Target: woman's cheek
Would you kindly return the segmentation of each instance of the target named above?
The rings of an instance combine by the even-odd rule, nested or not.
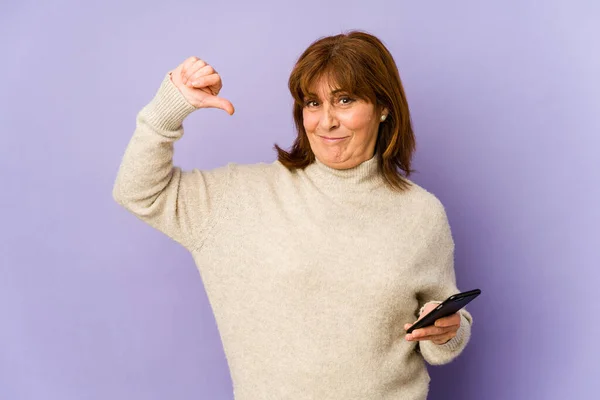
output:
[[[310,113],[304,113],[303,116],[303,124],[306,131],[310,133],[310,132],[314,132],[315,129],[317,124],[317,120],[316,120],[315,116]]]
[[[364,120],[362,122],[360,116],[355,113],[350,112],[341,115],[340,118],[341,125],[342,125],[349,130],[353,131],[358,130],[360,130],[362,124],[363,125]]]

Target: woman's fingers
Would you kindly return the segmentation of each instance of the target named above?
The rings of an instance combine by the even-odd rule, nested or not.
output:
[[[441,327],[429,326],[431,327],[422,328],[414,330],[410,335],[414,338],[421,338],[433,336],[442,335],[452,330],[452,327]]]
[[[201,88],[209,86],[212,86],[220,84],[221,80],[220,76],[217,74],[212,74],[210,75],[200,76],[192,79],[188,81],[187,86],[190,87]]]
[[[417,329],[412,332],[412,333],[405,336],[406,340],[411,341],[424,341],[428,340],[438,344],[444,343],[456,336],[458,330],[460,325],[451,325],[443,327],[433,326]],[[406,324],[405,329],[409,328],[411,324]]]
[[[406,340],[411,341],[419,341],[430,340],[437,344],[444,343],[453,338],[460,327],[461,320],[460,315],[458,312],[449,316],[442,318],[436,320],[434,325],[414,330],[412,333],[405,336]],[[404,330],[408,330],[412,324],[404,324]],[[425,309],[420,319],[429,312]]]
[[[187,77],[188,72],[193,64],[198,60],[198,58],[194,56],[187,58],[181,65],[180,75],[181,81],[185,84]]]
[[[206,65],[201,68],[190,75],[186,84],[190,87],[195,87],[199,88],[208,85],[202,83],[202,78],[210,76],[214,76],[218,77],[220,82],[220,78],[212,66]],[[209,84],[212,85],[218,82],[216,82]]]
[[[185,60],[182,67],[182,81],[185,85],[189,79],[200,69],[207,65],[207,63],[197,57],[193,56]]]
[[[435,322],[435,326],[440,327],[448,327],[453,326],[460,325],[461,319],[460,315],[461,314],[457,313],[452,314],[452,315],[438,319]]]

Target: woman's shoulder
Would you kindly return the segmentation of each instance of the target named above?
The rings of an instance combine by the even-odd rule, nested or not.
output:
[[[416,213],[427,219],[437,219],[446,217],[445,207],[439,197],[431,191],[411,180],[406,179],[410,186],[404,191],[399,193],[397,200],[405,205],[408,204],[413,210]]]

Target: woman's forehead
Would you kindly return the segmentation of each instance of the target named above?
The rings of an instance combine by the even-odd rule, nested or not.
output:
[[[340,93],[341,92],[346,92],[349,90],[341,85],[335,80],[328,76],[324,75],[317,78],[309,85],[305,94],[307,96],[330,97]]]

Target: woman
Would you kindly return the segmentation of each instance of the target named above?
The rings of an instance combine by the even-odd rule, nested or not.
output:
[[[471,316],[464,310],[406,336],[404,329],[451,294],[457,293],[453,263],[453,241],[444,208],[435,196],[408,180],[414,141],[405,94],[392,55],[377,38],[361,31],[319,39],[301,55],[289,79],[298,134],[289,153],[278,147],[278,161],[269,164],[243,165],[232,164],[209,171],[182,171],[172,165],[173,143],[183,135],[183,118],[197,109],[215,107],[234,114],[233,104],[218,95],[222,85],[220,76],[208,63],[192,56],[165,77],[154,99],[138,114],[136,131],[127,149],[114,188],[114,198],[141,219],[178,241],[191,252],[200,272],[215,315],[232,376],[235,399],[424,399],[427,395],[429,378],[425,365],[449,363],[465,348],[470,335]]]

